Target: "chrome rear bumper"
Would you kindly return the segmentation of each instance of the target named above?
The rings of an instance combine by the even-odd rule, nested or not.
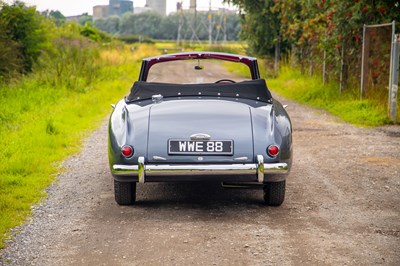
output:
[[[174,176],[209,175],[255,175],[257,176],[257,181],[261,183],[268,181],[265,177],[265,175],[278,174],[285,174],[289,172],[289,167],[287,163],[271,163],[265,164],[264,159],[262,155],[257,155],[257,163],[251,164],[208,164],[172,165],[164,164],[154,165],[152,164],[146,165],[144,161],[144,157],[139,157],[138,161],[138,165],[112,165],[112,172],[114,176],[137,176],[140,183],[144,183],[146,181],[146,177],[159,176]]]

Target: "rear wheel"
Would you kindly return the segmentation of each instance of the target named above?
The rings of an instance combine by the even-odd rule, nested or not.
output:
[[[120,205],[131,205],[135,203],[136,197],[136,182],[121,182],[114,180],[114,186],[115,198],[116,202]]]
[[[267,205],[274,206],[279,206],[283,203],[285,196],[285,179],[284,181],[276,182],[269,182],[264,184],[264,200]]]

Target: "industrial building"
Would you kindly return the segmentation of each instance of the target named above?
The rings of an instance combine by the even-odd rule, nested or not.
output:
[[[116,16],[120,16],[128,12],[133,13],[133,1],[117,0],[110,0],[109,3],[109,16],[116,15]]]
[[[105,18],[109,16],[121,16],[126,13],[128,12],[133,13],[133,1],[119,0],[110,0],[108,5],[98,5],[93,7],[93,18],[94,20],[102,18]]]
[[[109,6],[107,5],[98,5],[93,7],[93,19],[105,18],[108,17],[108,12]]]
[[[166,15],[166,0],[147,0],[146,3],[146,7],[151,9],[155,11],[161,15],[164,16]]]

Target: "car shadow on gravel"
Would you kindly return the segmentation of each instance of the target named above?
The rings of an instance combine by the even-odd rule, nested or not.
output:
[[[134,206],[139,207],[150,208],[171,207],[194,206],[206,209],[233,206],[244,205],[257,207],[264,206],[263,199],[263,194],[262,187],[240,188],[225,188],[218,182],[179,182],[177,183],[150,183],[138,185],[137,192],[137,201]]]

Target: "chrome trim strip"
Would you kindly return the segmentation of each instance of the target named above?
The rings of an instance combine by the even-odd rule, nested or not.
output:
[[[289,172],[289,167],[287,163],[273,163],[271,164],[264,164],[264,174],[285,174]]]
[[[259,183],[264,183],[272,178],[274,174],[285,174],[289,172],[289,167],[287,163],[264,163],[264,159],[262,155],[257,155],[257,164],[210,164],[170,165],[165,164],[157,165],[146,165],[145,160],[142,156],[138,158],[138,165],[112,165],[112,173],[115,175],[127,176],[128,175],[137,176],[140,183],[144,183],[146,180],[146,176],[168,176],[203,175],[250,175],[255,174]],[[264,176],[266,175],[272,175],[272,176]]]
[[[192,134],[190,137],[191,140],[210,140],[211,138],[212,137],[208,134],[202,133],[195,133],[197,134]]]
[[[233,159],[236,161],[243,161],[248,160],[248,157],[238,157]]]
[[[164,161],[166,161],[166,158],[159,156],[153,156],[153,160]]]
[[[265,171],[264,166],[264,159],[262,155],[257,155],[257,174],[259,184],[264,182],[264,175]]]
[[[203,174],[210,175],[234,174],[238,175],[243,174],[243,175],[250,174],[255,174],[257,166],[256,164],[239,164],[207,165],[201,165],[203,164],[195,165],[166,165],[146,165],[145,168],[147,176],[151,176],[164,175],[169,176],[178,175],[176,176]]]
[[[112,173],[119,175],[117,174],[137,174],[138,170],[138,165],[113,165]]]

